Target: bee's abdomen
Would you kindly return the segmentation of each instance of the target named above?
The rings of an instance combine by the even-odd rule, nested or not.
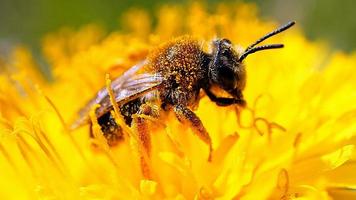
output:
[[[113,146],[117,145],[119,141],[123,139],[123,135],[122,128],[116,123],[114,118],[111,113],[112,112],[108,112],[98,118],[98,124],[100,125],[103,135],[106,139],[109,146]],[[93,135],[90,136],[93,137]]]
[[[130,126],[131,126],[132,120],[132,115],[138,113],[139,110],[141,105],[144,103],[144,100],[140,98],[133,100],[125,104],[120,107],[120,111],[124,118],[126,124]]]
[[[100,125],[103,135],[106,139],[109,146],[114,146],[118,144],[123,138],[123,132],[122,127],[118,124],[116,122],[114,117],[111,112],[110,110],[103,115],[98,118],[98,124]],[[126,124],[130,126],[131,126],[132,120],[132,115],[139,112],[140,107],[144,101],[141,99],[136,99],[125,104],[120,107],[120,111],[124,118]],[[92,130],[91,132],[91,137],[93,137]]]

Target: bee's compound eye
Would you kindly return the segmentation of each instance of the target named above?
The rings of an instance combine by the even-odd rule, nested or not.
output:
[[[220,67],[218,70],[219,81],[223,89],[230,90],[235,88],[237,83],[237,81],[234,72],[231,68],[227,67]]]
[[[232,44],[230,40],[225,38],[221,40],[223,43],[231,45]]]

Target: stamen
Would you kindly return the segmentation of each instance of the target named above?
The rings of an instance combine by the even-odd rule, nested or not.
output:
[[[287,197],[289,189],[289,176],[287,170],[283,168],[280,172],[278,177],[277,184],[277,188],[282,192],[281,199],[283,199]]]
[[[22,145],[23,143],[29,151],[27,152],[31,152],[40,164],[42,167],[43,163],[41,165],[41,163],[38,157],[38,153],[34,151],[31,147],[21,135],[20,132],[26,133],[26,134],[31,136],[32,140],[33,138],[34,140],[40,148],[44,154],[49,160],[52,165],[61,175],[65,176],[64,170],[60,168],[55,159],[48,149],[37,136],[38,135],[32,135],[30,131],[24,130],[17,129],[16,131],[15,129],[15,133],[17,136],[18,141],[21,141]]]
[[[263,136],[265,133],[270,134],[271,130],[270,127],[270,123],[264,118],[259,117],[254,120],[254,124],[253,125],[256,130],[259,134],[259,135]],[[260,122],[262,123],[259,123]]]
[[[258,103],[261,101],[262,97],[266,96],[272,98],[270,95],[263,94],[259,94],[254,101],[252,110],[250,109],[253,115],[253,123],[251,127],[252,128],[256,129],[256,130],[262,137],[266,132],[268,135],[268,139],[269,143],[271,143],[272,131],[274,129],[278,129],[284,132],[286,132],[286,129],[281,125],[275,122],[269,122],[268,119],[261,117],[255,117],[255,115]]]
[[[108,151],[109,147],[106,139],[103,135],[100,125],[98,123],[96,115],[96,109],[101,106],[97,104],[95,104],[91,109],[89,115],[92,125],[91,130],[93,134],[94,139],[94,143],[100,148],[104,150],[104,151]]]
[[[36,88],[38,92],[41,96],[45,98],[45,99],[53,109],[55,112],[65,130],[68,131],[68,127],[65,122],[64,119],[57,108],[54,104],[52,100],[46,95],[43,92],[39,87],[40,86],[36,85]]]
[[[268,134],[268,142],[271,143],[272,141],[272,132],[273,128],[275,128],[281,130],[281,131],[286,132],[286,129],[282,126],[278,124],[275,122],[270,122],[266,119],[261,117],[259,117],[254,120],[254,127],[258,133],[262,136],[266,133]],[[257,122],[259,122],[259,121],[263,122],[262,124]],[[263,126],[264,124],[264,128]]]
[[[254,110],[246,107],[246,108],[240,111],[238,107],[236,105],[235,110],[235,111],[237,118],[237,122],[239,127],[245,129],[249,129],[255,126],[253,124],[254,122],[255,114]],[[242,122],[245,121],[247,122]]]
[[[119,109],[118,105],[115,99],[115,98],[111,85],[111,80],[109,74],[106,74],[106,88],[108,92],[110,99],[110,101],[113,106],[115,112],[114,113],[115,122],[123,128],[123,133],[124,133],[126,137],[123,138],[129,138],[129,136],[133,136],[133,135],[130,129],[126,123],[125,122],[124,118],[121,113]]]
[[[157,190],[157,187],[158,183],[154,181],[150,180],[141,180],[140,183],[140,189],[141,193],[147,196],[150,196],[155,194]]]
[[[350,186],[345,186],[339,185],[341,186],[327,187],[326,190],[329,196],[331,196],[332,199],[354,199],[355,197],[355,193],[356,191],[354,187]]]
[[[70,132],[68,127],[65,122],[64,119],[57,108],[54,104],[52,100],[46,95],[45,95],[39,87],[40,86],[36,85],[36,88],[39,93],[47,102],[52,108],[55,112],[62,125],[65,130],[64,132],[68,134],[65,134],[68,136],[71,142],[78,152],[82,159],[86,162],[87,162],[87,160],[84,154],[79,145],[75,140],[73,136]]]
[[[229,135],[224,138],[223,139],[220,143],[216,150],[213,153],[214,160],[211,162],[214,164],[219,165],[223,162],[227,155],[235,144],[236,144],[240,137],[240,135],[239,134],[235,132],[233,135]]]
[[[106,74],[106,86],[108,93],[110,97],[111,104],[113,105],[114,111],[114,116],[116,123],[120,125],[123,129],[124,134],[127,136],[123,138],[132,138],[136,141],[130,141],[131,148],[136,149],[138,149],[140,155],[138,156],[141,164],[141,169],[144,177],[148,179],[150,179],[151,176],[149,160],[147,153],[144,149],[142,142],[141,143],[138,137],[138,134],[134,134],[132,133],[130,128],[125,122],[124,118],[121,113],[118,107],[113,91],[111,87],[111,81],[109,75],[110,74]],[[107,154],[111,157],[111,153]],[[138,118],[134,116],[133,115],[134,119]]]
[[[294,140],[293,146],[296,150],[298,148],[300,143],[301,143],[302,133],[300,132],[298,133],[297,134]]]
[[[0,122],[1,124],[6,126],[6,128],[11,130],[12,128],[13,130],[13,127],[11,123],[9,123],[11,122],[6,119],[0,116]],[[2,106],[3,104],[0,103]]]
[[[275,122],[271,122],[270,125],[270,129],[271,129],[275,128],[280,130],[284,132],[288,131],[287,130],[286,128],[279,124]]]
[[[255,99],[253,103],[253,107],[252,108],[255,112],[257,109],[257,107],[260,102],[261,102],[264,97],[268,97],[269,100],[272,100],[272,96],[269,94],[261,94],[259,95],[255,98]]]
[[[21,154],[24,159],[24,160],[29,167],[31,172],[32,172],[33,177],[38,177],[37,173],[33,164],[29,157],[29,152],[32,152],[33,150],[24,140],[21,136],[18,136],[17,141],[17,145],[19,150]]]
[[[252,174],[252,175],[248,183],[242,186],[238,194],[237,194],[231,199],[235,200],[239,200],[243,198],[242,197],[246,195],[248,189],[254,181],[256,177],[257,172],[260,168],[263,162],[262,160],[258,162],[254,168],[251,174]]]
[[[112,163],[116,170],[120,170],[119,165],[118,163],[112,154],[112,152],[111,152],[108,144],[106,139],[103,134],[99,124],[98,123],[96,115],[96,109],[101,106],[97,104],[95,104],[91,110],[89,114],[92,124],[92,130],[95,144],[97,144],[99,148],[101,148],[105,153],[111,163]]]
[[[137,147],[137,151],[138,150],[141,169],[143,176],[147,179],[151,179],[152,175],[151,176],[151,171],[150,169],[152,168],[150,162],[149,153],[151,146],[150,148],[151,143],[150,136],[145,136],[145,134],[151,134],[145,130],[140,130],[144,132],[139,132],[139,128],[143,128],[142,126],[138,126],[141,124],[146,122],[140,122],[140,120],[144,120],[136,115],[132,115],[133,118],[132,123],[133,130],[135,130],[135,134],[134,134],[137,139],[136,141],[136,145],[132,147]]]
[[[94,175],[100,179],[102,178],[101,176],[97,174],[95,170],[90,164],[81,148],[74,138],[64,120],[64,119],[59,111],[51,99],[46,95],[45,95],[39,87],[40,86],[36,85],[36,88],[39,93],[47,102],[54,111],[61,123],[65,131],[64,131],[69,138],[70,141],[79,154],[79,155],[87,165],[89,169],[93,172]],[[50,145],[53,146],[51,143]],[[47,139],[46,139],[46,140],[50,141]],[[53,147],[51,148],[55,149]],[[64,163],[63,166],[65,166]],[[33,137],[32,134],[31,136]],[[56,154],[58,154],[57,152]],[[67,171],[66,169],[65,171]]]
[[[36,123],[38,123],[36,127],[35,124],[35,120],[33,117],[31,120],[32,128],[36,138],[37,138],[39,144],[41,147],[40,142],[48,151],[48,153],[53,152],[54,156],[53,157],[54,162],[55,161],[59,160],[58,161],[64,169],[63,171],[66,172],[68,172],[68,170],[65,165],[62,159],[56,149],[52,143],[48,138],[46,134],[41,130],[39,122]],[[49,147],[48,149],[45,144],[45,142]],[[42,137],[45,140],[43,141],[42,142]],[[54,163],[57,164],[57,163],[58,162]],[[51,156],[52,158],[52,153]]]
[[[205,187],[201,187],[198,194],[196,195],[195,199],[214,199],[213,194],[213,193],[210,189]]]
[[[4,156],[5,158],[13,169],[14,169],[15,172],[19,172],[18,168],[17,167],[9,154],[0,142],[0,151]]]
[[[182,146],[172,133],[172,132],[169,126],[166,126],[165,128],[165,132],[169,140],[172,145],[176,150],[177,151],[177,155],[182,158],[184,157],[184,153],[183,149],[184,149]]]

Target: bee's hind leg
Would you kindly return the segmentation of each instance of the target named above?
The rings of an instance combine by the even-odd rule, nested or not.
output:
[[[150,132],[148,128],[147,120],[155,119],[159,116],[157,115],[158,111],[153,107],[148,104],[144,104],[142,105],[141,105],[138,113],[132,115],[132,127],[135,132],[136,135],[139,143],[139,157],[141,164],[141,168],[143,176],[148,179],[152,179],[152,177],[150,171],[150,165],[151,143],[151,139]]]
[[[206,130],[204,126],[198,116],[192,111],[188,108],[184,106],[180,105],[176,105],[174,108],[174,111],[179,121],[184,122],[188,122],[192,128],[193,132],[204,142],[209,145],[209,154],[208,161],[211,161],[212,159],[212,150],[213,152],[212,143],[210,136]]]

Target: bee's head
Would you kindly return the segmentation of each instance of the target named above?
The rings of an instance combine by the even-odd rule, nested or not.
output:
[[[242,91],[245,85],[245,81],[246,77],[245,68],[243,64],[239,59],[239,55],[234,49],[232,43],[227,39],[218,39],[213,41],[213,46],[212,59],[209,66],[209,75],[211,81],[222,89],[233,95],[235,91],[239,90]]]
[[[245,88],[246,76],[245,67],[243,61],[247,56],[255,52],[269,49],[282,48],[284,44],[278,44],[264,45],[255,47],[256,45],[270,37],[279,33],[289,28],[295,24],[295,22],[289,22],[283,26],[265,35],[245,49],[242,53],[238,53],[233,47],[232,43],[227,39],[218,39],[214,40],[212,45],[213,47],[211,60],[209,66],[209,77],[212,83],[218,86],[227,92],[231,95],[236,98],[240,98],[241,92]]]

